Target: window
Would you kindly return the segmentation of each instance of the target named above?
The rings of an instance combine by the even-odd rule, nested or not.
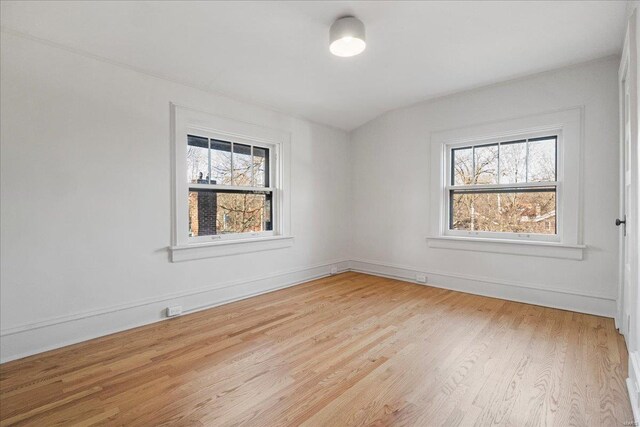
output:
[[[173,211],[172,244],[169,248],[172,262],[275,249],[291,246],[294,238],[289,234],[290,210],[288,169],[290,137],[288,133],[273,129],[172,105],[172,124],[174,129],[172,149],[173,175]]]
[[[543,240],[558,235],[556,218],[557,198],[557,155],[558,135],[545,135],[530,138],[514,140],[499,140],[495,142],[472,145],[454,146],[450,148],[450,171],[449,184],[446,189],[448,198],[449,210],[448,223],[451,234],[468,234],[507,237],[531,238]]]
[[[582,157],[583,107],[577,107],[523,117],[489,122],[431,133],[430,161],[431,189],[429,228],[430,232],[426,239],[430,248],[452,249],[581,260],[586,247],[582,242]]]
[[[272,231],[273,188],[268,185],[272,180],[269,176],[273,147],[243,144],[220,140],[198,135],[189,134],[186,141],[187,151],[187,180],[189,187],[189,237],[200,237],[248,234],[253,237],[265,233],[270,235]]]

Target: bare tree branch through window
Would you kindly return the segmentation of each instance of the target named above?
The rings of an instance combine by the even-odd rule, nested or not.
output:
[[[236,143],[189,135],[187,143],[187,178],[190,185],[189,194],[189,236],[202,236],[222,234],[257,232],[272,230],[272,190],[269,186],[269,174],[270,152],[269,148]]]
[[[451,150],[451,187],[449,191],[450,205],[450,229],[457,230],[514,233],[557,234],[556,214],[557,196],[556,178],[557,172],[556,160],[557,136],[546,137],[456,148]]]

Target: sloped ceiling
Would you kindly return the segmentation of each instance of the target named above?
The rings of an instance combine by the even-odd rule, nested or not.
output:
[[[46,40],[174,80],[271,107],[281,111],[346,130],[351,130],[387,111],[441,95],[619,53],[623,37],[626,2],[609,1],[575,2],[554,1],[544,2],[269,2],[117,2],[102,1],[42,2],[2,1],[0,14],[3,29]],[[362,55],[351,58],[335,58],[328,52],[328,29],[335,18],[352,13],[366,24],[368,47]]]

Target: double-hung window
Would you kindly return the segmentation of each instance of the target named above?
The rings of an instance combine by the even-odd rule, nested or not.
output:
[[[433,132],[430,139],[431,191],[428,245],[432,248],[453,249],[574,259],[582,259],[585,246],[582,241],[582,121],[584,110],[580,107]]]
[[[169,248],[172,261],[181,261],[284,248],[293,244],[293,238],[290,233],[290,195],[289,184],[290,134],[285,131],[198,111],[172,104],[172,125],[173,129],[172,154],[173,183],[172,206],[172,243]]]
[[[273,235],[273,212],[274,206],[271,168],[274,146],[262,144],[239,143],[232,140],[224,140],[208,137],[203,133],[187,135],[185,146],[187,153],[187,174],[186,179],[188,183],[189,237],[196,241],[209,241],[213,238],[219,239],[230,238],[257,237],[265,235]]]
[[[557,240],[558,230],[557,212],[559,192],[557,158],[559,134],[543,134],[514,140],[503,139],[475,144],[466,144],[448,147],[449,175],[446,189],[448,202],[448,235],[548,240]]]

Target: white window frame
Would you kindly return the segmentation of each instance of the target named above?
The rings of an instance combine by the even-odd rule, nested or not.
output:
[[[217,131],[188,126],[187,131],[188,135],[196,136],[219,141],[230,142],[232,151],[234,144],[239,144],[248,145],[252,147],[265,148],[269,150],[269,187],[259,187],[213,184],[199,184],[187,183],[187,193],[192,189],[225,190],[239,190],[244,191],[271,192],[272,196],[272,230],[259,232],[232,233],[200,236],[188,236],[187,243],[195,243],[253,238],[272,236],[276,235],[281,221],[277,213],[279,209],[276,198],[279,167],[277,161],[279,157],[280,144],[260,141],[221,133]],[[233,169],[233,152],[231,152],[231,166]]]
[[[515,134],[499,138],[492,138],[470,142],[449,143],[445,145],[447,166],[446,171],[446,184],[444,192],[445,202],[445,228],[442,233],[447,236],[479,237],[489,239],[505,239],[539,241],[560,241],[562,224],[560,220],[562,216],[560,212],[561,208],[563,173],[560,158],[560,147],[562,143],[562,133],[561,129],[540,132]],[[520,188],[540,188],[543,187],[556,187],[556,233],[552,234],[522,233],[457,230],[449,228],[451,207],[450,191],[455,190],[466,190],[475,189],[492,190]],[[540,137],[556,137],[556,181],[526,182],[509,184],[452,185],[452,163],[452,151],[457,148],[487,145],[512,142],[512,141],[534,139]]]
[[[172,128],[172,215],[172,244],[170,248],[172,262],[229,255],[281,248],[293,245],[293,238],[290,234],[289,158],[290,135],[286,132],[207,113],[174,104],[171,104]],[[189,236],[188,196],[190,188],[229,190],[261,191],[270,190],[272,195],[272,230],[259,232],[234,233],[205,236]],[[190,184],[187,179],[187,135],[197,136],[269,149],[269,187],[257,187],[211,184]]]
[[[521,118],[512,119],[433,133],[431,139],[431,230],[428,240],[429,247],[554,257],[574,259],[582,259],[585,247],[582,243],[582,188],[581,184],[582,162],[582,125],[583,109],[579,107]],[[449,230],[449,190],[463,187],[451,185],[451,152],[452,148],[540,137],[557,135],[556,181],[541,183],[478,185],[477,188],[499,188],[556,186],[556,220],[557,234],[549,235],[530,233],[511,233],[457,230]],[[474,186],[463,186],[468,189]]]

